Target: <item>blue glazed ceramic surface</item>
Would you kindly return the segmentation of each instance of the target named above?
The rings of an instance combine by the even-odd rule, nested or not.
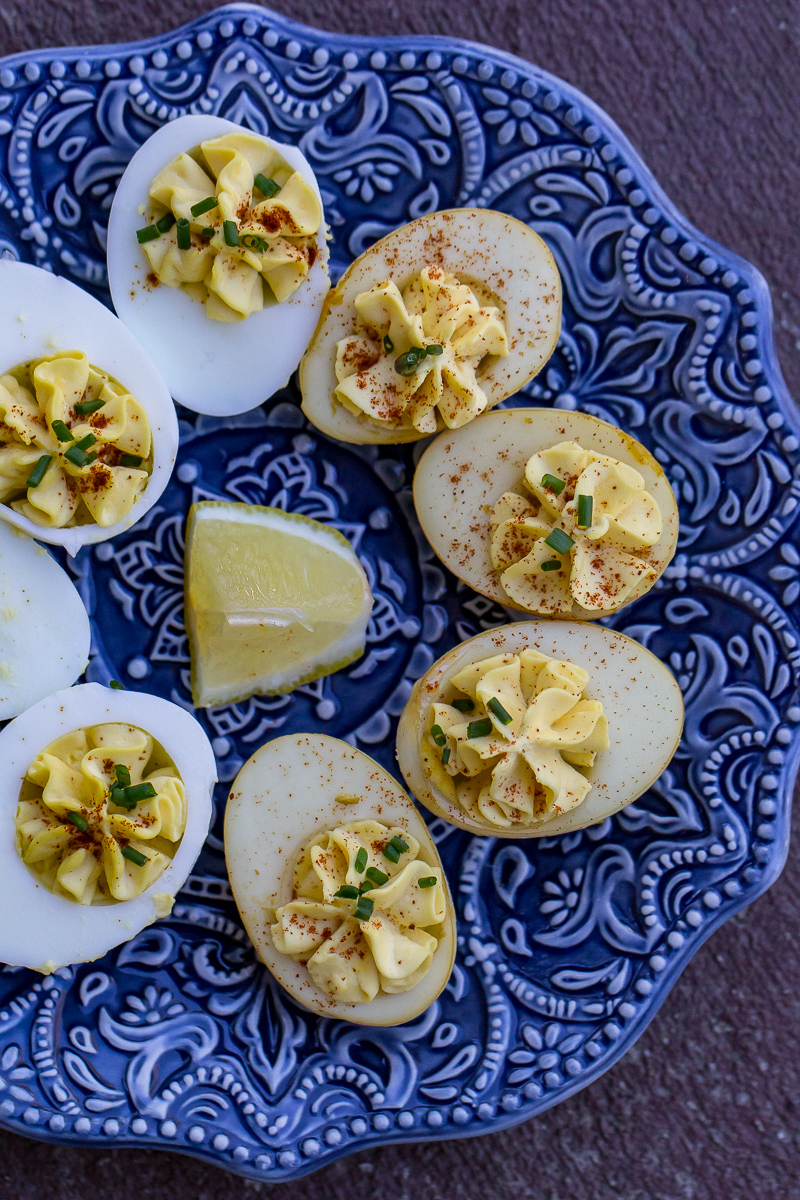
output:
[[[512,1124],[563,1099],[608,1068],[642,1031],[690,955],[711,930],[771,884],[784,860],[797,744],[800,597],[798,420],[774,360],[769,295],[755,270],[687,226],[612,122],[575,90],[534,67],[490,49],[439,39],[356,40],[314,32],[255,8],[234,5],[150,43],[46,52],[0,62],[0,249],[68,276],[105,300],[104,234],[115,183],[134,150],[161,123],[187,112],[214,112],[301,146],[318,175],[333,233],[332,258],[336,272],[380,235],[413,217],[453,205],[494,206],[529,222],[550,243],[565,281],[564,328],[557,352],[523,398],[537,404],[581,409],[617,423],[648,445],[664,465],[681,503],[680,551],[658,586],[613,622],[671,664],[686,698],[686,733],[670,769],[647,795],[610,821],[572,836],[520,844],[469,837],[437,821],[432,827],[458,903],[460,952],[450,984],[438,1002],[410,1025],[382,1031],[314,1018],[294,1007],[255,959],[230,898],[220,840],[225,793],[241,762],[273,734],[312,729],[345,737],[392,769],[394,725],[414,681],[449,646],[508,617],[445,574],[418,533],[410,497],[414,450],[335,444],[305,425],[292,386],[255,412],[227,421],[184,414],[177,472],[158,506],[129,533],[81,553],[70,566],[93,617],[94,651],[88,674],[190,704],[182,600],[183,528],[192,500],[225,497],[305,513],[338,527],[357,547],[377,598],[364,658],[338,674],[283,697],[259,699],[199,714],[213,741],[221,775],[214,832],[173,914],[102,960],[44,978],[7,967],[0,974],[0,1121],[10,1129],[69,1143],[173,1147],[261,1179],[288,1180],[355,1148],[381,1142],[477,1133]]]

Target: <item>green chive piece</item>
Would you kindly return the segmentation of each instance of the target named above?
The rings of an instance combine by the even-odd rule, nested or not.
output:
[[[77,402],[74,406],[74,411],[80,415],[87,415],[92,413],[103,407],[107,402],[99,398],[94,400]]]
[[[358,888],[352,885],[345,884],[340,887],[335,894],[335,898],[348,899],[357,899],[360,893]]]
[[[117,782],[124,788],[131,786],[131,780],[130,771],[126,764],[119,763],[114,763],[114,769]]]
[[[151,783],[145,782],[134,785],[125,787],[125,797],[127,801],[136,803],[157,796],[157,791]]]
[[[173,213],[169,211],[162,216],[159,220],[155,222],[155,228],[162,234],[167,232],[172,228],[176,221],[176,219]]]
[[[124,690],[124,685],[117,680],[113,679],[109,681],[109,688],[116,690]]]
[[[437,878],[433,876],[418,878],[418,886],[421,888],[430,888],[435,886],[437,882]]]
[[[468,739],[489,736],[493,731],[493,725],[490,718],[484,718],[479,720],[470,722],[467,728],[467,735]]]
[[[545,539],[545,543],[558,553],[562,555],[568,553],[574,544],[574,540],[563,530],[557,528],[552,530],[548,537]]]
[[[189,221],[184,218],[177,219],[177,245],[179,250],[188,250],[191,246],[191,233]]]
[[[371,882],[377,886],[381,886],[387,882],[389,876],[376,867],[371,867],[366,871],[366,876]]]
[[[382,851],[383,855],[386,859],[394,864],[398,863],[400,857],[399,852],[394,849],[390,843]]]
[[[92,455],[87,455],[76,443],[64,452],[64,458],[74,465],[80,468],[85,466],[96,458],[96,454]]]
[[[136,865],[143,866],[147,863],[148,857],[130,846],[126,846],[121,849],[122,856]]]
[[[68,820],[78,829],[82,832],[87,832],[89,828],[88,822],[86,820],[82,815],[76,812],[70,812],[68,815]]]
[[[259,191],[268,199],[274,197],[281,190],[280,186],[272,178],[264,176],[262,173],[257,173],[254,177],[254,182]]]
[[[577,499],[577,525],[581,528],[587,528],[592,524],[593,508],[593,496],[579,495]]]
[[[403,841],[399,836],[395,835],[391,839],[389,843],[399,854],[405,853],[408,849],[408,844]]]
[[[30,473],[25,484],[27,488],[34,488],[40,485],[54,456],[46,454],[40,456]]]
[[[73,434],[63,421],[56,419],[51,423],[51,427],[59,442],[67,442],[73,440]]]
[[[133,468],[139,468],[142,462],[142,456],[131,454],[122,454],[120,458],[120,465],[124,467]]]
[[[191,212],[192,216],[197,217],[204,214],[214,208],[218,206],[218,201],[216,197],[209,197],[201,201],[191,207]]]
[[[446,737],[440,725],[434,724],[431,728],[431,735],[435,744],[441,747],[446,745]]]
[[[246,248],[255,251],[263,252],[269,250],[269,243],[263,238],[252,233],[246,233],[241,235],[240,239],[240,244]]]
[[[200,232],[202,237],[213,237],[216,231],[215,227],[203,227]]]
[[[87,451],[91,446],[95,444],[97,440],[94,434],[89,433],[79,440],[75,442],[76,447],[83,451]]]
[[[131,813],[136,807],[136,802],[128,801],[122,788],[112,788],[109,794],[109,800],[115,804]]]
[[[457,698],[452,701],[452,706],[456,708],[459,712],[465,713],[473,711],[475,706],[473,701],[468,698]]]
[[[354,864],[355,870],[359,873],[364,873],[368,860],[367,850],[362,847],[357,853]]]
[[[233,248],[239,245],[239,234],[236,221],[231,220],[227,220],[223,222],[223,231],[225,244]]]
[[[541,485],[551,491],[556,495],[560,495],[566,486],[566,482],[558,477],[546,472],[542,478]]]
[[[414,346],[395,360],[394,367],[395,371],[402,376],[409,376],[413,374],[420,362],[425,356],[425,350],[415,347]]]
[[[443,347],[438,344],[432,344],[427,346],[425,352],[427,356],[440,356],[443,352]]]
[[[511,723],[513,719],[498,699],[492,697],[488,702],[487,707],[498,719],[503,725],[507,725]]]
[[[563,560],[551,559],[546,561],[542,562],[541,567],[542,571],[548,571],[559,570],[563,565]]]
[[[137,230],[136,233],[138,243],[141,244],[157,238],[160,236],[160,232],[154,223],[150,225]]]
[[[442,765],[445,766],[447,765],[450,759],[451,755],[451,751],[449,747],[446,747],[442,752],[441,759]]]
[[[368,921],[372,915],[374,907],[374,901],[366,896],[361,895],[358,900],[353,913],[356,920],[363,921]]]
[[[386,354],[391,354],[394,349],[394,344],[388,334],[383,336],[383,344],[384,350]]]

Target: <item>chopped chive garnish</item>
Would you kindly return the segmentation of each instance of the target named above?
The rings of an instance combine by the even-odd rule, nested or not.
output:
[[[389,876],[376,867],[371,867],[366,872],[366,876],[371,882],[377,886],[381,886],[387,882]]]
[[[487,707],[498,719],[502,724],[507,725],[511,723],[513,719],[497,698],[493,697],[488,701]]]
[[[109,681],[109,688],[116,690],[124,690],[124,685],[117,680],[113,679]]]
[[[133,468],[139,468],[142,462],[142,456],[131,454],[122,454],[120,458],[120,465],[124,467]]]
[[[394,344],[388,334],[383,336],[383,345],[385,353],[389,354],[393,352],[394,348]]]
[[[362,895],[359,898],[355,907],[353,915],[358,921],[366,921],[370,919],[372,915],[374,907],[374,900]]]
[[[399,861],[400,853],[393,849],[390,844],[387,844],[382,853],[386,859],[395,864]]]
[[[234,247],[239,245],[239,236],[237,224],[234,220],[227,220],[223,222],[223,234],[226,245]]]
[[[280,186],[272,178],[264,176],[262,173],[257,173],[254,177],[254,181],[255,185],[264,196],[269,199],[275,196],[281,190]]]
[[[446,745],[446,737],[440,725],[434,724],[431,728],[431,735],[435,744],[441,747],[442,746]]]
[[[563,565],[563,560],[551,559],[546,561],[542,562],[541,567],[542,571],[548,571],[559,570]]]
[[[143,800],[153,798],[157,795],[157,791],[151,783],[147,782],[125,787],[124,793],[126,801],[137,803]]]
[[[202,237],[213,237],[216,231],[215,227],[203,227],[200,232]]]
[[[433,876],[418,878],[418,886],[421,888],[430,888],[435,886],[437,882],[437,878]]]
[[[88,823],[82,815],[76,812],[70,812],[68,815],[68,820],[78,829],[82,832],[88,831],[89,827]]]
[[[87,451],[91,446],[95,444],[97,440],[94,434],[89,433],[79,440],[74,443],[81,451]]]
[[[340,887],[335,894],[335,898],[348,899],[357,899],[360,893],[358,888],[352,885],[345,884]]]
[[[360,873],[363,873],[367,865],[368,859],[367,850],[362,847],[359,850],[356,856],[354,864],[355,870]]]
[[[263,238],[252,233],[246,233],[241,235],[240,239],[240,244],[246,248],[255,251],[263,252],[269,249],[269,243]]]
[[[402,839],[395,835],[390,840],[384,848],[382,852],[385,857],[394,864],[398,863],[400,855],[408,850],[408,845]]]
[[[542,478],[541,485],[551,491],[556,495],[560,495],[566,486],[566,482],[558,477],[546,472]]]
[[[452,706],[456,708],[460,712],[464,713],[473,711],[475,706],[473,701],[468,698],[457,698],[452,701]]]
[[[450,759],[451,755],[451,751],[449,747],[445,747],[442,752],[441,759],[442,765],[445,766],[447,765]]]
[[[160,232],[154,223],[150,225],[137,230],[136,233],[138,243],[141,244],[157,238],[160,236]]]
[[[143,866],[147,863],[148,857],[130,846],[126,846],[121,849],[122,856],[136,865]]]
[[[581,528],[587,528],[592,524],[593,508],[593,496],[579,495],[577,499],[577,525]]]
[[[545,540],[546,544],[559,554],[567,554],[574,544],[574,540],[563,530],[557,528],[552,530]]]
[[[130,771],[126,764],[119,763],[115,763],[114,768],[116,779],[118,783],[121,787],[125,788],[131,785],[131,780]]]
[[[425,350],[415,347],[414,346],[395,360],[394,367],[395,371],[402,376],[409,376],[413,374],[420,362],[425,356]]]
[[[63,421],[56,419],[51,423],[51,427],[59,442],[67,442],[73,440],[73,434]]]
[[[177,219],[177,245],[179,250],[188,250],[191,246],[191,233],[189,221],[184,218]]]
[[[77,467],[81,468],[87,465],[97,457],[96,453],[92,454],[86,454],[76,443],[64,452],[64,458]]]
[[[155,228],[162,234],[167,232],[172,228],[175,223],[176,219],[173,213],[170,211],[163,215],[160,219],[155,222]]]
[[[127,800],[123,788],[116,787],[111,789],[109,796],[110,801],[130,812],[136,808],[136,802]]]
[[[425,352],[427,356],[440,356],[443,352],[443,347],[438,344],[432,344],[427,346]]]
[[[470,722],[467,727],[467,736],[469,739],[488,736],[493,732],[493,726],[490,718],[483,718],[479,720]]]
[[[401,854],[406,852],[409,848],[407,843],[403,839],[396,835],[390,839],[389,845],[391,845]]]
[[[87,415],[92,413],[103,407],[106,402],[99,398],[93,400],[77,402],[74,406],[74,411],[80,415]]]
[[[191,212],[192,216],[197,217],[217,207],[218,201],[216,197],[209,197],[201,201],[191,207]]]
[[[46,454],[39,457],[28,477],[26,483],[26,488],[34,488],[40,485],[51,462],[54,456]]]

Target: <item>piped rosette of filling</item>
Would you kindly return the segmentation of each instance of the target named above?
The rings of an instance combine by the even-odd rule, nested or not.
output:
[[[472,663],[451,677],[446,698],[429,706],[425,737],[438,756],[434,782],[451,801],[457,801],[467,814],[492,828],[529,827],[572,810],[584,801],[592,785],[584,772],[594,764],[597,753],[609,749],[608,727],[602,704],[583,695],[589,680],[588,672],[574,663],[551,658],[531,648],[520,652],[500,654]]]
[[[442,425],[456,429],[484,411],[489,401],[481,383],[481,368],[485,361],[509,356],[508,339],[500,308],[481,301],[471,286],[436,266],[425,267],[401,289],[393,279],[387,279],[358,294],[354,302],[357,315],[356,331],[337,342],[335,372],[338,383],[333,398],[355,415],[363,415],[399,427],[413,428],[424,434],[433,433]]]
[[[187,805],[185,787],[172,762],[149,734],[133,725],[114,722],[68,732],[46,747],[30,765],[23,781],[16,816],[17,849],[26,865],[49,891],[83,905],[102,904],[129,900],[146,890],[169,866],[186,827]]]
[[[555,615],[573,613],[574,604],[593,614],[616,607],[654,581],[659,573],[649,553],[662,536],[663,522],[658,503],[646,489],[644,479],[634,467],[567,440],[529,457],[520,490],[502,493],[490,513],[491,562],[509,599],[530,612]]]
[[[117,380],[90,363],[86,355],[76,349],[18,366],[0,378],[0,501],[38,525],[55,528],[93,523],[102,526],[111,526],[126,516],[148,483],[152,468],[151,429],[143,406]]]
[[[438,945],[446,916],[447,896],[440,869],[419,858],[420,844],[408,831],[373,820],[357,820],[316,835],[302,850],[294,869],[291,901],[276,910],[270,932],[276,950],[305,965],[315,985],[327,995],[348,1003],[368,1002],[381,993],[402,993],[414,987],[426,974]]]
[[[175,157],[154,179],[148,192],[153,205],[150,223],[137,231],[137,237],[152,269],[153,282],[182,289],[204,304],[207,317],[224,322],[240,321],[263,309],[266,301],[284,302],[303,282],[315,260],[323,210],[314,191],[299,172],[291,168],[270,141],[244,132],[223,134]]]

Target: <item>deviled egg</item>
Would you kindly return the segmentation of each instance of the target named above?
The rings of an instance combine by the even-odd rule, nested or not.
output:
[[[644,446],[616,427],[580,411],[522,408],[488,414],[474,425],[440,435],[424,452],[414,476],[414,501],[421,528],[444,565],[473,589],[503,605],[540,615],[585,619],[611,614],[649,591],[674,556],[679,529],[678,505],[663,469]]]
[[[532,621],[491,629],[459,645],[438,660],[415,685],[398,725],[397,760],[412,794],[434,814],[472,833],[517,838],[552,836],[599,823],[639,797],[664,771],[676,750],[682,730],[684,711],[680,689],[668,668],[649,651],[626,635],[586,622]]]
[[[0,961],[49,973],[63,965],[94,960],[168,912],[200,852],[209,828],[216,771],[211,745],[198,722],[182,708],[156,696],[84,684],[58,692],[30,708],[0,731]]]
[[[318,328],[301,365],[300,378],[305,414],[318,428],[335,438],[354,443],[388,443],[414,441],[442,429],[462,426],[520,389],[538,373],[554,349],[560,328],[561,281],[549,248],[533,230],[511,216],[487,209],[454,209],[424,216],[382,238],[356,259],[327,297]]]
[[[456,942],[453,904],[436,847],[422,818],[397,782],[372,759],[338,739],[316,734],[293,734],[267,743],[245,764],[233,784],[226,811],[225,850],[231,885],[243,922],[261,960],[296,1001],[317,1014],[367,1025],[393,1025],[412,1019],[430,1005],[445,987],[452,968]]]
[[[329,286],[327,241],[320,192],[309,163],[297,147],[278,143],[217,116],[190,115],[178,119],[157,130],[133,156],[119,183],[110,214],[108,234],[108,281],[117,313],[152,355],[175,399],[196,412],[229,416],[258,406],[288,381],[311,339]]]
[[[111,538],[139,520],[163,493],[174,465],[178,444],[178,425],[173,403],[158,371],[131,333],[105,306],[71,282],[31,265],[0,260],[0,518],[37,538],[64,547],[73,555],[81,546]]]
[[[45,697],[74,683],[88,663],[91,636],[89,617],[79,593],[67,574],[44,548],[26,534],[0,522],[0,722],[14,717]]]

